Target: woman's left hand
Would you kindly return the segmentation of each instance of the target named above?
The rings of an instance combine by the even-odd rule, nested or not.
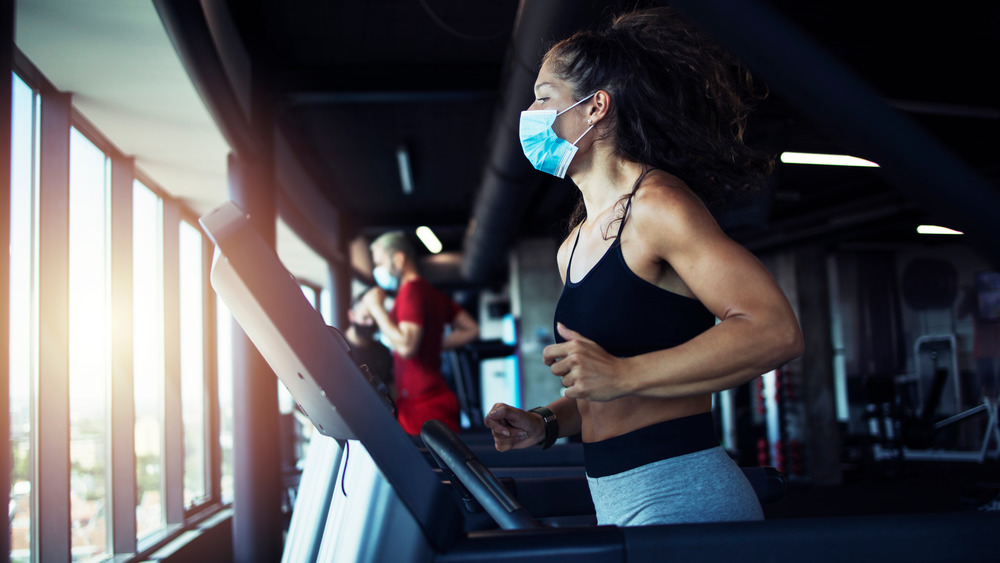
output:
[[[565,389],[565,396],[574,399],[585,399],[593,401],[609,401],[625,395],[627,391],[622,386],[622,360],[609,354],[599,345],[593,341],[559,323],[557,329],[566,342],[546,346],[543,352],[544,363],[551,368],[553,374],[562,378],[562,384]]]

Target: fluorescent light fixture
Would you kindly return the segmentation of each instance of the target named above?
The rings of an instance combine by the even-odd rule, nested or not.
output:
[[[402,189],[403,193],[407,195],[411,194],[413,190],[413,181],[409,155],[408,148],[404,145],[400,145],[396,151],[396,155],[399,171]]]
[[[855,157],[844,155],[821,154],[813,153],[783,152],[780,156],[781,163],[796,164],[827,165],[838,166],[871,167],[879,167],[879,165],[873,162]]]
[[[954,235],[960,235],[964,234],[963,232],[941,226],[933,225],[919,225],[916,231],[920,234]]]
[[[416,234],[421,241],[430,252],[434,254],[441,252],[443,245],[430,228],[425,226],[421,226],[416,229]]]

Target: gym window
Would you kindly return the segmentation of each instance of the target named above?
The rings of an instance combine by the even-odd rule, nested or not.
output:
[[[193,213],[135,167],[135,163],[72,107],[72,95],[59,92],[20,54],[12,78],[11,217],[9,318],[11,454],[10,561],[127,559],[151,552],[232,498],[232,378],[228,347],[220,356],[216,350],[217,326],[230,327],[228,313],[219,312],[208,282],[211,248]]]

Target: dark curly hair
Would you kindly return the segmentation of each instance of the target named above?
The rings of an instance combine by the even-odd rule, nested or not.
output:
[[[748,147],[742,140],[748,114],[754,101],[764,97],[764,93],[756,92],[751,75],[738,60],[708,35],[689,24],[671,8],[652,8],[615,17],[608,29],[582,31],[553,45],[544,58],[556,75],[570,84],[577,100],[598,90],[609,92],[612,102],[608,114],[612,127],[605,130],[612,139],[616,153],[628,159],[665,170],[683,179],[708,206],[714,208],[737,192],[753,190],[761,186],[773,168],[773,157]],[[570,220],[571,228],[586,218],[582,200]]]

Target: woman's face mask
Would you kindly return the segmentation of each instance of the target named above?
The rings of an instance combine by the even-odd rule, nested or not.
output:
[[[519,125],[519,136],[524,154],[536,169],[550,174],[560,178],[564,178],[569,165],[578,150],[576,144],[593,128],[593,124],[572,143],[558,137],[552,127],[557,117],[590,98],[595,94],[591,94],[560,112],[553,110],[528,110],[522,111]]]

